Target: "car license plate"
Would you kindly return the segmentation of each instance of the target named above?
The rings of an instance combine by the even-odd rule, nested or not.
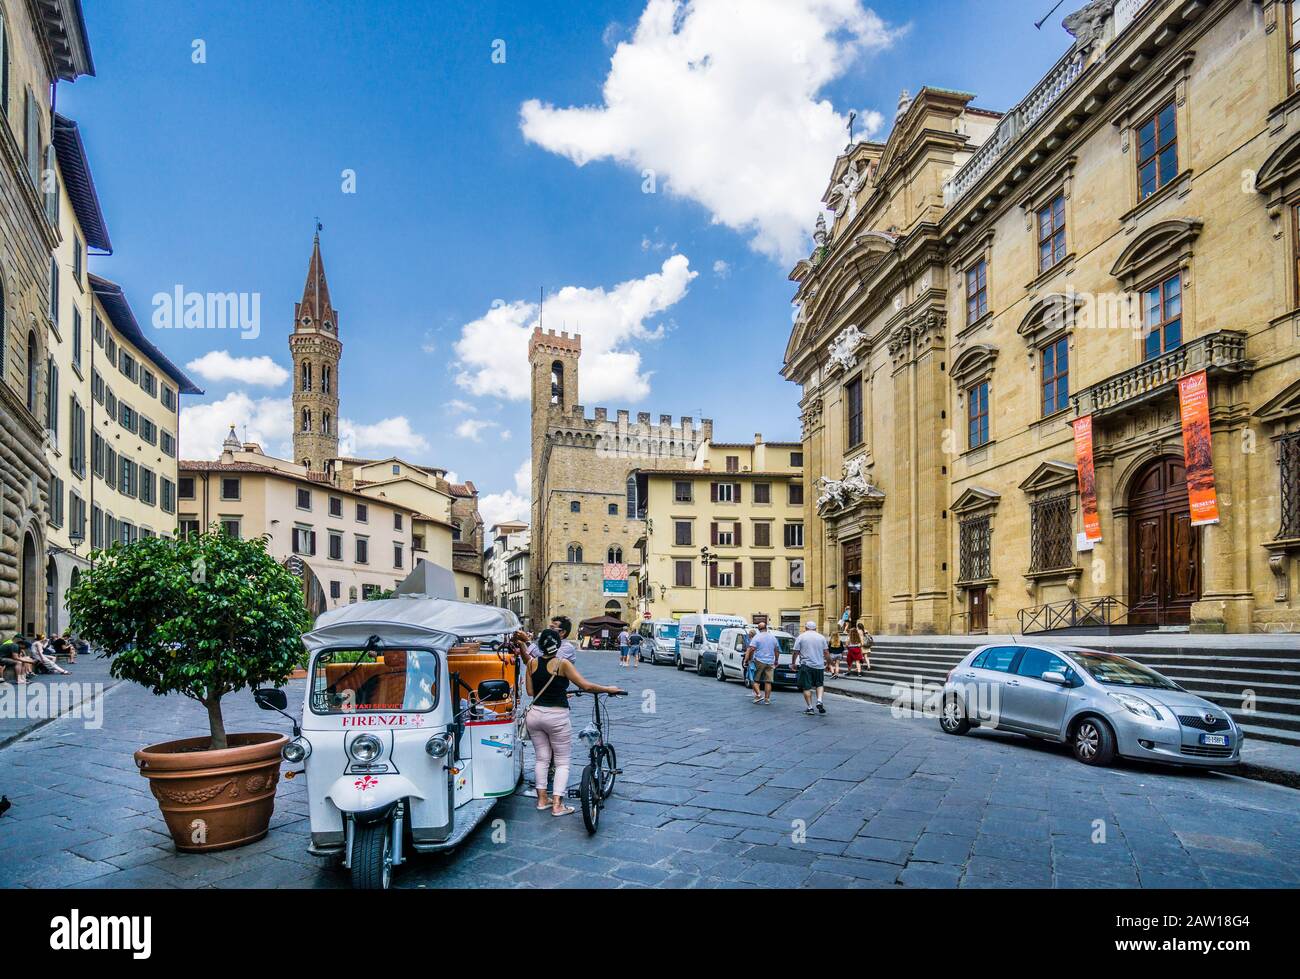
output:
[[[1222,734],[1201,734],[1200,739],[1201,745],[1212,746],[1221,746],[1225,747],[1229,745],[1229,736]]]

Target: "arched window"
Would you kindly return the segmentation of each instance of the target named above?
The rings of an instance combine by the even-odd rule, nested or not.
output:
[[[311,410],[304,408],[302,412],[302,418],[301,429],[303,433],[311,433]]]
[[[553,405],[562,405],[564,402],[564,368],[562,363],[558,360],[552,363],[551,374],[551,396],[550,403]]]
[[[323,412],[322,421],[322,433],[327,435],[330,434],[330,416],[328,411]]]
[[[331,380],[331,367],[328,365],[323,365],[321,374],[322,376],[322,392],[329,395]]]
[[[27,343],[27,385],[26,404],[28,409],[34,414],[37,409],[38,372],[37,343],[36,336],[33,331],[29,331]]]
[[[623,553],[621,547],[617,546],[611,546],[607,552],[607,563],[614,564],[619,564],[623,563]]]
[[[302,363],[301,382],[301,389],[304,391],[310,391],[312,388],[312,374],[310,361]]]
[[[583,563],[583,550],[580,544],[569,544],[567,555],[569,563]]]

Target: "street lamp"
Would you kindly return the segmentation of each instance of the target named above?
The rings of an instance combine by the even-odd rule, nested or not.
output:
[[[701,559],[704,575],[704,604],[703,613],[708,615],[708,592],[711,570],[717,566],[717,559],[707,546],[700,549]]]

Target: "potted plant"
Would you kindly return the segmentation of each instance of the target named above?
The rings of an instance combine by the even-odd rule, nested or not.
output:
[[[265,684],[282,685],[305,658],[300,636],[310,623],[300,580],[269,555],[265,539],[237,540],[215,529],[181,539],[147,538],[99,552],[66,597],[73,630],[111,656],[111,675],[144,685],[160,696],[178,692],[205,705],[209,724],[209,735],[147,746],[134,753],[137,766],[149,782],[178,850],[211,851],[242,845],[263,837],[269,827],[285,735],[277,733],[227,733],[220,704],[224,695]]]

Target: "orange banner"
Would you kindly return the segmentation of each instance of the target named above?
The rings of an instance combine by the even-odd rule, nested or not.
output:
[[[1181,378],[1178,383],[1181,421],[1191,522],[1192,526],[1219,523],[1219,514],[1214,474],[1208,402],[1208,388],[1206,372],[1202,370]]]
[[[1092,415],[1087,415],[1073,421],[1075,456],[1084,531],[1087,540],[1094,542],[1100,540],[1102,536],[1098,511],[1093,454],[1093,436]]]

